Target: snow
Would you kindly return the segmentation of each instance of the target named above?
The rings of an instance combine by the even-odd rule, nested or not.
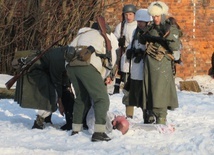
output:
[[[156,154],[161,155],[172,155],[176,154],[183,155],[214,155],[214,95],[206,95],[210,92],[214,93],[214,79],[209,76],[206,75],[202,76],[196,76],[188,80],[196,80],[199,84],[202,90],[200,93],[181,91],[179,89],[179,81],[183,80],[180,78],[176,78],[176,83],[179,102],[179,107],[173,111],[168,111],[168,124],[173,124],[176,130],[172,133],[160,133],[156,130],[147,131],[139,126],[143,126],[142,112],[139,108],[135,108],[134,118],[130,122],[140,125],[136,128],[132,125],[127,134],[123,135],[118,131],[114,130],[108,135],[113,139],[108,142],[90,142],[91,134],[86,130],[76,135],[70,136],[72,131],[62,131],[58,128],[65,123],[64,117],[60,115],[58,111],[52,114],[53,125],[47,124],[44,130],[31,129],[38,110],[21,108],[18,104],[11,99],[0,99],[0,155],[32,155],[36,154],[43,155],[83,155],[87,154],[94,155],[103,155],[107,154],[114,155],[152,155]],[[118,113],[125,114],[125,106],[121,103],[123,94],[121,93],[120,94],[110,95],[110,102],[111,102],[109,111],[113,113]],[[12,76],[0,74],[0,87],[5,87],[4,85]]]

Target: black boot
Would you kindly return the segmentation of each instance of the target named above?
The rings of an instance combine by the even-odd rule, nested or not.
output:
[[[121,79],[117,78],[116,78],[114,88],[113,94],[115,94],[120,93],[120,87]]]
[[[53,124],[51,120],[51,118],[52,114],[48,115],[50,116],[45,117],[44,122],[47,123]]]
[[[156,117],[154,113],[150,110],[143,110],[143,114],[144,124],[155,124],[156,122]]]
[[[112,139],[108,137],[106,133],[100,132],[94,132],[94,134],[92,136],[91,140],[92,142],[105,141],[109,141]]]
[[[83,128],[82,126],[83,130],[88,130],[89,128],[87,124],[87,115],[89,111],[90,110],[88,110],[85,115],[83,121]]]
[[[40,117],[42,116],[37,115],[37,117],[35,121],[34,122],[34,126],[33,124],[32,129],[43,129],[44,128],[43,121],[44,123],[44,118]]]
[[[113,94],[117,94],[121,92],[119,91],[120,89],[120,87],[116,85],[115,84]]]
[[[67,113],[65,114],[66,124],[61,127],[60,129],[63,130],[71,130],[72,128],[72,117],[70,113]]]

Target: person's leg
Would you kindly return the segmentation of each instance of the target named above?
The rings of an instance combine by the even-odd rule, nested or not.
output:
[[[156,116],[152,110],[144,109],[142,107],[143,114],[144,124],[155,124],[156,122],[157,117]]]
[[[88,67],[83,69],[82,72],[80,70],[78,75],[86,89],[92,99],[94,103],[95,120],[94,133],[92,136],[92,141],[107,141],[111,139],[105,134],[106,128],[105,123],[106,125],[106,118],[107,112],[109,108],[109,102],[110,104],[109,97],[107,91],[107,89],[101,76],[99,72],[92,66],[88,66]]]
[[[168,108],[153,108],[153,111],[156,116],[156,124],[166,124],[167,109]]]
[[[126,117],[129,118],[133,118],[134,110],[134,106],[132,106],[126,105]]]
[[[121,93],[120,92],[120,88],[121,78],[119,77],[122,77],[118,75],[116,78],[114,88],[113,94]]]
[[[129,73],[127,73],[123,72],[122,75],[121,81],[125,83],[124,84],[128,81]]]
[[[85,73],[78,71],[82,73],[79,73],[80,76],[79,77],[83,83],[89,95],[93,101],[94,103],[95,118],[96,118],[95,124],[101,124],[105,126],[106,120],[106,115],[109,108],[109,98],[106,87],[102,78],[100,74],[94,67],[90,65],[90,66],[84,69]]]
[[[73,112],[74,98],[74,94],[71,92],[69,90],[67,86],[63,86],[62,91],[62,103],[64,107],[65,113],[66,124],[61,127],[60,129],[65,130],[71,130],[72,128],[72,124]]]
[[[88,129],[87,120],[87,116],[92,105],[92,101],[89,95],[88,96],[88,97],[85,102],[84,116],[83,119],[83,129],[86,130]]]
[[[76,98],[74,100],[73,113],[73,117],[72,130],[73,128],[72,134],[77,133],[82,130],[82,126],[84,115],[85,105],[84,101],[85,102],[88,96],[88,94],[82,83],[81,79],[79,77],[82,75],[78,75],[82,72],[84,73],[85,72],[84,69],[86,67],[67,67],[67,73],[69,77],[72,82],[75,92]]]

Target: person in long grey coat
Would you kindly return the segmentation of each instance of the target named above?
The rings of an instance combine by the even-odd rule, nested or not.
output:
[[[157,2],[153,2],[148,8],[148,13],[153,17],[153,21],[148,30],[147,34],[143,34],[141,37],[141,42],[147,43],[147,47],[146,54],[144,62],[144,72],[143,93],[144,115],[144,123],[151,123],[164,124],[166,123],[167,111],[169,109],[174,109],[178,107],[178,101],[172,69],[172,61],[174,61],[173,55],[173,51],[176,51],[180,49],[179,31],[174,25],[170,25],[170,22],[165,18],[168,13],[168,6],[164,3],[159,1]]]
[[[32,128],[43,129],[44,125],[45,118],[49,117],[51,114],[57,110],[57,103],[60,112],[63,116],[64,109],[61,98],[62,97],[62,93],[63,81],[66,81],[66,76],[63,76],[66,71],[65,68],[65,62],[64,55],[65,51],[71,48],[67,46],[53,48],[48,51],[37,61],[31,67],[25,75],[17,81],[15,96],[15,100],[21,107],[26,108],[38,109],[38,114],[36,119]]]

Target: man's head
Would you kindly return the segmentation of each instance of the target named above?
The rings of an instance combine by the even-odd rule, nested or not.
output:
[[[135,18],[135,14],[136,10],[137,10],[135,6],[131,4],[127,4],[129,5],[125,5],[123,8],[123,14],[127,22],[129,23],[133,22]]]
[[[124,134],[122,135],[126,134],[129,129],[129,123],[125,117],[123,116],[117,116],[112,122],[113,128],[118,130],[122,132],[120,133]]]
[[[91,26],[91,28],[98,30],[100,30],[99,25],[97,22],[94,22]],[[106,26],[106,30],[107,34],[111,34],[111,29],[109,25],[107,23]]]
[[[152,16],[153,20],[156,25],[160,25],[165,19],[167,17],[165,17],[168,13],[168,9],[169,9],[167,5],[164,2],[158,1],[154,2],[152,2],[148,8],[148,13]]]

